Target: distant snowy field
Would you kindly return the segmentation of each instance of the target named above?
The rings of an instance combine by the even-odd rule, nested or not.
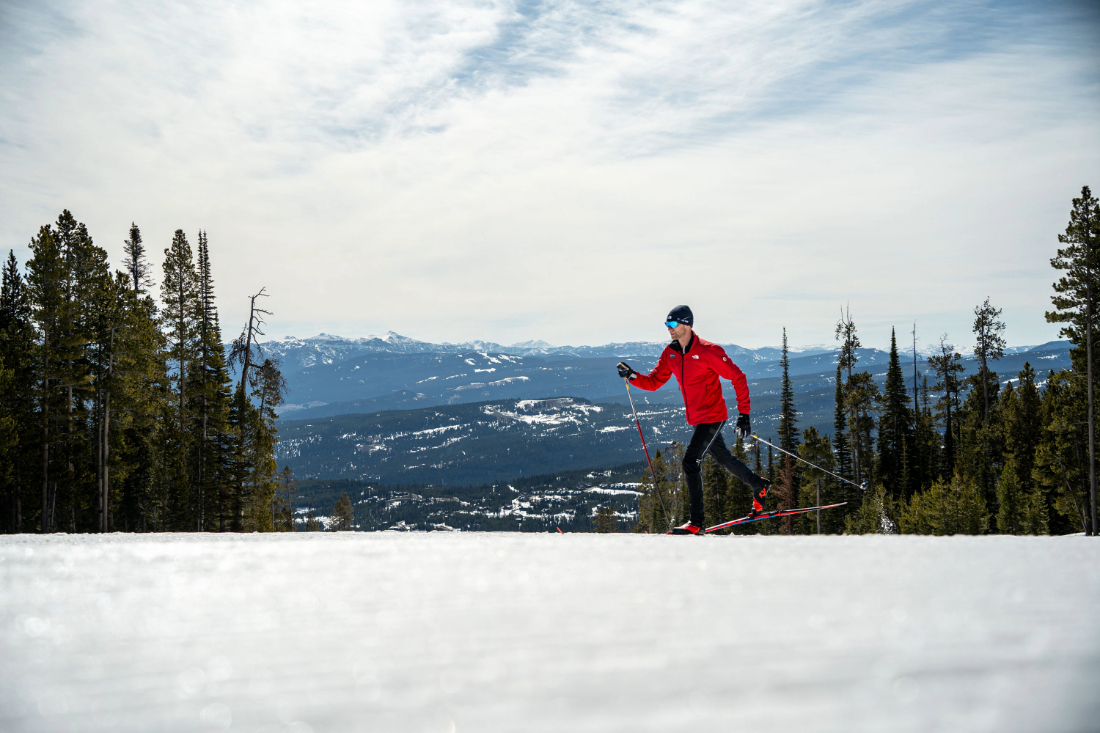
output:
[[[1091,538],[739,537],[431,533],[317,534],[205,535],[11,536],[0,538],[0,731],[435,731],[999,731],[1100,731],[1100,542]]]

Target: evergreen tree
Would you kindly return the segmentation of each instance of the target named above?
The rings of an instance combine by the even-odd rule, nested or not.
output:
[[[1054,535],[1089,530],[1089,481],[1087,438],[1087,406],[1085,382],[1068,369],[1055,373],[1050,373],[1042,397],[1042,426],[1032,477],[1034,484],[1049,506],[1049,529]]]
[[[280,474],[280,482],[283,490],[286,494],[285,505],[287,508],[286,515],[284,519],[284,526],[280,528],[280,531],[295,532],[293,494],[298,490],[297,482],[293,476],[293,470],[286,464]],[[638,516],[641,517],[640,511]]]
[[[214,287],[206,232],[200,231],[198,236],[196,313],[194,317],[196,332],[195,360],[189,372],[191,383],[188,390],[193,396],[195,418],[189,442],[194,446],[191,469],[197,493],[196,529],[202,530],[215,519],[221,523],[225,515],[225,499],[228,494],[229,449],[228,428],[230,384],[222,346],[222,339],[215,302]]]
[[[146,293],[152,285],[151,270],[147,260],[140,230],[136,223],[131,223],[129,239],[124,240],[124,270],[127,274],[133,291],[140,296]]]
[[[618,524],[614,509],[611,505],[602,505],[596,510],[595,517],[595,531],[598,533],[614,533],[618,531]]]
[[[910,426],[913,420],[908,408],[908,398],[896,343],[896,334],[892,328],[889,361],[882,399],[882,411],[878,426],[879,453],[878,458],[878,478],[892,494],[900,498],[906,498],[912,493],[912,487],[907,485],[905,479],[908,469],[906,460],[911,439]]]
[[[783,332],[780,366],[782,371],[780,401],[779,428],[780,447],[789,452],[795,452],[798,446],[797,421],[797,412],[794,402],[794,394],[789,372],[789,360],[787,334],[784,327]]]
[[[873,478],[871,469],[874,463],[873,442],[872,433],[875,427],[874,415],[878,410],[879,390],[870,373],[865,371],[852,374],[845,388],[846,408],[849,415],[849,423],[848,428],[854,449],[854,458],[855,478],[857,482],[866,481],[870,484]]]
[[[845,407],[846,401],[844,391],[844,382],[841,365],[838,360],[835,382],[833,450],[835,457],[836,472],[841,476],[849,479],[853,478],[851,451],[847,433],[847,413]]]
[[[193,447],[190,430],[193,408],[188,392],[191,366],[195,363],[198,347],[197,338],[198,326],[196,316],[200,311],[197,276],[192,250],[184,232],[177,228],[171,244],[165,251],[161,289],[162,312],[161,321],[168,343],[168,357],[175,370],[173,377],[176,389],[171,438],[172,465],[167,470],[169,501],[175,513],[166,520],[176,529],[190,529],[196,527],[195,517],[200,513],[197,504],[198,495],[189,472]]]
[[[112,449],[113,461],[111,470],[115,473],[118,497],[114,523],[115,528],[124,531],[146,531],[158,528],[167,513],[166,472],[174,421],[166,412],[171,392],[168,371],[166,341],[158,326],[159,314],[150,294],[137,290],[129,290],[126,297],[126,322],[120,333],[121,342],[117,351],[116,378],[121,384],[118,389],[117,428],[120,443]],[[127,282],[132,283],[132,276],[127,274]]]
[[[998,509],[996,517],[997,531],[1002,534],[1022,534],[1025,526],[1025,518],[1027,511],[1026,494],[1018,479],[1019,472],[1014,459],[1010,457],[1005,464],[997,488]]]
[[[799,453],[802,459],[822,468],[804,467],[798,502],[798,506],[816,506],[833,503],[839,500],[836,479],[826,472],[837,472],[828,436],[819,434],[815,427],[807,427],[803,432]],[[845,514],[839,510],[824,513],[816,512],[804,515],[801,520],[799,530],[803,533],[838,533],[843,531]]]
[[[9,420],[7,428],[0,424],[0,432],[13,438],[14,442],[6,448],[0,472],[0,494],[3,498],[0,514],[3,531],[17,533],[30,529],[35,503],[34,487],[37,469],[40,465],[40,435],[35,414],[35,360],[36,348],[29,296],[13,252],[9,252],[9,257],[4,267],[0,289],[0,363],[10,374],[4,381],[0,394],[0,421]],[[25,513],[29,522],[23,522]]]
[[[252,397],[258,404],[250,414],[253,422],[245,427],[250,433],[250,451],[247,456],[249,469],[245,495],[248,499],[244,521],[246,531],[275,531],[274,520],[268,523],[269,511],[278,491],[277,467],[274,452],[277,436],[276,422],[278,418],[276,408],[283,403],[287,387],[275,360],[268,358],[253,373],[252,381],[253,390]]]
[[[1085,394],[1087,431],[1090,534],[1097,535],[1097,481],[1095,467],[1094,394],[1093,388],[1094,372],[1092,348],[1096,335],[1095,315],[1100,295],[1100,285],[1097,281],[1100,265],[1100,205],[1087,186],[1083,186],[1080,197],[1073,199],[1069,223],[1064,234],[1057,237],[1063,246],[1051,260],[1052,267],[1065,273],[1054,285],[1055,294],[1052,298],[1054,310],[1046,313],[1046,320],[1064,324],[1059,335],[1069,338],[1076,348],[1071,352],[1075,372],[1086,376]]]
[[[987,507],[980,488],[975,482],[957,475],[949,482],[937,481],[928,490],[913,495],[909,502],[898,512],[898,527],[903,534],[923,534],[940,536],[961,534],[978,535],[987,533],[990,519]]]
[[[944,431],[943,441],[944,445],[942,466],[939,477],[945,480],[954,473],[956,464],[957,445],[960,429],[959,421],[962,389],[961,375],[964,370],[960,356],[951,344],[947,343],[947,334],[943,334],[940,339],[940,354],[930,357],[929,361],[937,378],[933,389],[941,395],[936,404],[937,416]]]
[[[57,500],[58,469],[55,465],[58,459],[64,460],[61,426],[69,407],[65,385],[74,376],[71,367],[75,356],[66,300],[68,293],[66,285],[68,274],[61,241],[50,226],[46,224],[30,242],[32,256],[27,264],[27,290],[37,331],[36,368],[35,381],[41,425],[41,454],[39,530],[43,533],[53,532]]]
[[[343,492],[335,504],[333,515],[334,524],[333,529],[337,531],[347,531],[355,529],[355,521],[354,510],[347,492]],[[612,521],[614,521],[614,516],[612,513]]]
[[[861,346],[856,326],[848,309],[843,309],[835,330],[835,337],[840,343],[837,358],[839,371],[846,372],[847,377],[843,390],[844,408],[847,414],[848,437],[852,458],[852,467],[851,474],[857,483],[869,477],[870,431],[867,427],[865,411],[861,412],[871,394],[868,390],[867,383],[874,387],[871,376],[864,371],[864,376],[858,376],[853,371],[858,359],[857,351]],[[877,396],[877,386],[873,392]],[[859,394],[853,394],[853,390],[857,390]]]
[[[1029,492],[1033,486],[1032,474],[1034,469],[1036,452],[1040,443],[1042,426],[1042,399],[1035,381],[1035,374],[1028,361],[1018,375],[1018,388],[1007,387],[1001,400],[1002,408],[1006,462],[1010,459],[1014,466],[1016,481],[1024,493]]]
[[[984,404],[983,421],[987,426],[989,422],[990,397],[988,393],[989,373],[988,362],[1000,359],[1004,353],[1005,342],[1002,336],[1005,326],[999,319],[1002,310],[993,307],[988,296],[983,304],[974,308],[975,318],[973,328],[976,338],[975,355],[980,367],[982,391]]]
[[[927,488],[937,478],[942,465],[941,446],[941,439],[936,427],[930,401],[930,391],[926,374],[921,380],[919,403],[917,416],[915,422],[913,439],[915,462],[912,468],[911,486],[916,490]]]

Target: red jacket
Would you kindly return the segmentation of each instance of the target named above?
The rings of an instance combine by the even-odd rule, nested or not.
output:
[[[718,377],[731,380],[737,395],[739,413],[750,414],[750,399],[746,376],[729,358],[720,346],[693,335],[686,354],[681,353],[681,346],[677,340],[665,348],[656,367],[648,374],[637,373],[631,384],[647,391],[655,391],[665,384],[671,375],[676,377],[686,406],[686,417],[689,425],[727,421],[729,416]]]

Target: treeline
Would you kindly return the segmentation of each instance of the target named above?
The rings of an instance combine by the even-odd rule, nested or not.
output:
[[[282,403],[285,384],[276,362],[264,358],[256,340],[268,312],[256,305],[263,291],[251,297],[250,317],[227,360],[223,347],[206,233],[198,232],[196,252],[180,229],[165,250],[157,304],[152,295],[154,281],[139,227],[131,225],[122,268],[111,271],[105,250],[95,245],[86,227],[65,210],[54,224],[41,227],[30,243],[30,256],[22,273],[11,251],[0,282],[0,526],[5,532],[212,531],[264,531],[293,528],[290,508],[277,489],[275,409]],[[240,377],[231,381],[233,365]]]
[[[934,382],[918,372],[914,325],[913,375],[902,370],[896,333],[892,334],[889,365],[881,390],[869,372],[858,370],[859,333],[848,309],[842,312],[835,331],[838,340],[834,432],[822,434],[812,427],[798,431],[798,413],[789,377],[786,334],[783,338],[781,410],[776,446],[821,468],[812,468],[766,445],[748,453],[739,441],[733,452],[772,483],[769,509],[848,502],[840,509],[751,524],[737,530],[746,533],[793,533],[1034,534],[1097,533],[1091,345],[1097,334],[1093,320],[1100,292],[1100,207],[1087,186],[1073,202],[1070,221],[1050,265],[1060,273],[1046,320],[1063,324],[1060,334],[1072,342],[1072,368],[1040,375],[1030,364],[1004,381],[992,367],[1005,351],[1001,313],[988,299],[974,309],[973,336],[978,372],[964,379],[962,357],[943,335],[937,353],[928,359]],[[704,465],[704,494],[708,525],[746,515],[750,503],[748,489],[720,469],[708,455]],[[687,499],[680,464],[684,446],[675,443],[653,460],[659,486],[676,524],[687,520]],[[653,480],[645,475],[637,531],[665,531],[669,524],[653,491]]]

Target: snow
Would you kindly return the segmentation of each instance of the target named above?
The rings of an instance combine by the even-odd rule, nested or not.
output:
[[[656,731],[700,729],[768,731],[1096,731],[1100,669],[1099,544],[1094,538],[754,537],[689,538],[635,535],[415,533],[372,534],[11,536],[0,540],[0,730],[9,731],[457,731]]]

